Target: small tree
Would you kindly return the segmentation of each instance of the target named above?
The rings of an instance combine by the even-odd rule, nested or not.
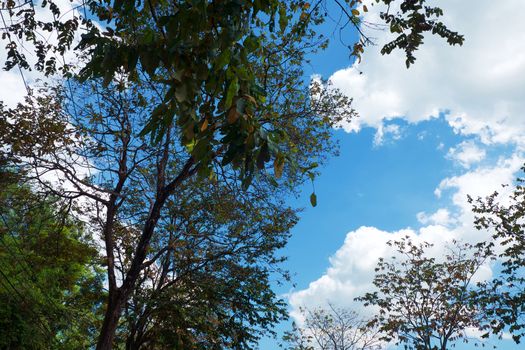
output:
[[[367,320],[365,320],[352,310],[334,307],[331,303],[328,309],[320,308],[311,310],[302,308],[300,310],[304,318],[304,325],[301,327],[294,323],[292,331],[285,334],[284,339],[288,344],[288,349],[293,350],[307,350],[311,349],[332,350],[376,350],[381,349],[382,344],[378,330],[376,327],[369,326]]]
[[[471,245],[455,242],[441,261],[428,256],[428,249],[433,245],[429,243],[414,244],[408,237],[388,244],[395,247],[401,258],[394,256],[388,260],[381,258],[376,269],[377,273],[373,281],[377,290],[356,299],[368,306],[378,307],[378,311],[371,323],[378,326],[383,335],[382,340],[393,341],[398,345],[403,344],[409,349],[422,350],[446,350],[457,340],[470,341],[465,329],[474,327],[478,329],[482,326],[483,312],[477,304],[477,287],[472,280],[477,271],[491,257],[491,250],[484,244]]]

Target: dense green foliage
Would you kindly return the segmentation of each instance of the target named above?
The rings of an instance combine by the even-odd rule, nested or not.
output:
[[[325,0],[310,3],[302,0],[281,1],[277,0],[260,0],[215,2],[206,0],[180,1],[150,0],[146,1],[90,0],[83,4],[84,16],[60,21],[60,9],[52,0],[42,3],[50,9],[56,20],[49,22],[35,20],[30,8],[24,14],[24,21],[10,28],[12,34],[33,42],[37,50],[37,68],[52,74],[56,69],[57,63],[51,52],[63,53],[72,47],[76,31],[82,26],[87,29],[76,48],[85,57],[80,74],[81,79],[102,78],[107,86],[117,73],[126,72],[131,80],[144,72],[152,79],[165,85],[162,101],[152,111],[141,133],[151,135],[156,142],[160,141],[173,121],[178,125],[180,141],[200,166],[200,173],[208,176],[212,171],[212,160],[217,151],[225,148],[229,156],[222,159],[226,163],[232,162],[243,171],[241,175],[248,187],[256,170],[263,168],[265,163],[274,161],[278,169],[283,162],[294,162],[281,148],[288,143],[290,135],[278,128],[268,130],[263,121],[284,117],[276,109],[266,109],[270,91],[266,83],[267,70],[283,61],[272,59],[277,52],[293,64],[304,61],[305,45],[324,47],[326,42],[316,32],[316,26],[325,20]],[[397,37],[383,48],[382,53],[388,53],[397,48],[406,52],[408,66],[415,61],[414,52],[423,42],[424,34],[428,32],[445,38],[451,45],[462,44],[463,36],[449,30],[438,18],[443,14],[440,8],[426,5],[426,0],[376,0],[377,6],[386,6],[380,17]],[[343,15],[359,30],[361,0],[348,1],[344,4],[335,0]],[[28,63],[14,42],[10,41],[7,68],[20,64],[27,67]],[[57,46],[42,42],[35,33],[37,29],[59,33]],[[353,48],[354,55],[359,55],[370,41],[363,32],[363,37]],[[104,32],[96,23],[108,23]],[[401,11],[389,10],[398,5]],[[249,138],[250,143],[240,144]]]
[[[273,325],[285,316],[285,305],[270,288],[270,277],[275,273],[285,280],[287,276],[277,265],[283,260],[276,252],[285,245],[291,228],[297,221],[296,211],[284,204],[284,199],[295,192],[295,185],[309,179],[306,172],[297,172],[287,164],[269,165],[256,176],[248,189],[243,186],[239,169],[223,161],[227,153],[218,153],[213,161],[214,176],[198,177],[199,165],[194,163],[176,137],[180,127],[174,124],[168,129],[160,143],[151,143],[141,133],[145,120],[160,98],[156,92],[164,87],[146,78],[129,82],[123,78],[106,87],[99,81],[72,84],[73,90],[43,86],[38,97],[32,97],[15,109],[4,108],[0,122],[6,131],[1,139],[10,146],[8,156],[32,171],[24,177],[39,189],[69,201],[83,198],[82,211],[90,231],[104,239],[108,266],[109,298],[107,310],[117,310],[119,322],[114,323],[115,345],[124,344],[133,349],[153,347],[162,348],[185,347],[251,349],[260,336],[270,333]],[[332,121],[330,115],[353,115],[347,98],[318,84],[306,87],[300,83],[300,68],[296,67],[279,75],[278,67],[268,71],[267,83],[272,90],[270,104],[287,117],[266,122],[272,129],[276,124],[290,136],[289,153],[297,163],[312,170],[338,148],[330,139]],[[63,180],[63,187],[49,182],[37,173],[56,172]],[[278,82],[284,83],[287,91],[293,91],[295,100],[290,100],[281,92]],[[122,304],[115,308],[110,305],[113,294]],[[31,117],[40,120],[36,126],[30,123]],[[47,147],[31,147],[38,142]],[[87,169],[84,175],[79,175],[79,169]],[[316,99],[309,101],[310,90]]]
[[[72,349],[86,348],[92,345],[97,334],[96,330],[100,323],[99,309],[103,301],[102,284],[102,276],[96,264],[97,251],[89,242],[78,223],[58,212],[58,208],[48,199],[43,199],[31,192],[29,188],[19,183],[19,177],[3,166],[0,172],[1,183],[0,191],[0,301],[0,349]]]

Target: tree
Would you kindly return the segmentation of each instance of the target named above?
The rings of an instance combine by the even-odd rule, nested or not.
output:
[[[428,256],[427,250],[433,246],[427,242],[417,245],[411,242],[409,236],[398,241],[390,242],[391,246],[395,247],[399,255],[387,260],[380,258],[373,282],[377,290],[358,298],[364,305],[377,307],[378,311],[370,323],[377,326],[384,335],[382,339],[387,342],[393,341],[398,345],[403,344],[410,349],[421,350],[446,350],[458,340],[469,341],[468,335],[464,332],[468,328],[481,329],[485,323],[484,311],[478,303],[477,286],[473,281],[473,277],[482,265],[489,261],[492,253],[489,245],[483,244],[473,245],[455,242],[441,260]]]
[[[76,84],[72,90],[56,87],[44,87],[42,91],[14,109],[4,108],[0,122],[5,133],[1,137],[9,155],[30,170],[27,177],[40,191],[73,203],[82,197],[83,214],[91,220],[90,231],[104,241],[109,294],[98,348],[108,349],[114,344],[123,310],[146,321],[147,327],[132,324],[129,329],[144,333],[165,330],[164,334],[180,334],[181,326],[191,321],[200,327],[213,325],[214,319],[193,320],[185,306],[188,296],[196,297],[200,306],[193,311],[206,311],[206,298],[219,298],[213,307],[223,316],[213,329],[220,327],[222,332],[234,332],[234,342],[227,345],[233,336],[225,337],[216,345],[232,348],[246,348],[257,339],[257,326],[267,331],[282,315],[283,305],[268,288],[270,273],[280,261],[274,254],[286,241],[290,227],[296,222],[295,211],[284,205],[284,196],[294,193],[296,184],[301,183],[336,147],[329,137],[334,121],[354,115],[349,100],[337,92],[314,84],[310,88],[302,86],[298,66],[281,73],[281,65],[268,68],[266,84],[271,92],[260,113],[277,110],[280,117],[269,117],[263,124],[271,135],[278,129],[290,136],[284,150],[294,162],[306,171],[298,172],[282,160],[259,171],[247,189],[240,170],[228,161],[228,149],[219,149],[213,158],[213,174],[200,173],[201,168],[187,152],[188,147],[199,153],[203,144],[179,145],[180,126],[170,125],[161,143],[152,143],[140,133],[151,111],[159,102],[163,86],[147,78],[130,82],[123,77],[105,88],[100,82]],[[161,306],[165,310],[182,313],[179,324],[166,328],[149,326],[160,320]],[[250,147],[251,137],[237,139],[237,147]],[[50,183],[44,174],[54,174],[62,183]],[[233,303],[234,296],[242,296],[244,302]],[[197,286],[193,283],[200,278],[208,283]],[[277,50],[272,59],[283,58]],[[148,282],[159,277],[151,289]],[[171,309],[167,306],[170,299],[173,304]],[[229,290],[225,285],[238,286]],[[184,277],[186,269],[192,273]],[[316,98],[310,99],[310,90]],[[202,291],[195,289],[206,286]]]
[[[80,72],[81,79],[102,78],[107,85],[117,73],[126,72],[132,81],[142,71],[165,86],[162,101],[153,108],[141,133],[151,135],[154,141],[160,142],[172,121],[180,128],[180,140],[183,145],[200,144],[198,153],[189,151],[202,172],[211,172],[211,159],[218,149],[227,148],[232,161],[239,160],[237,165],[244,170],[241,174],[248,184],[253,176],[253,170],[262,169],[267,162],[289,160],[279,149],[288,142],[286,133],[275,137],[263,127],[265,119],[273,114],[257,113],[271,92],[265,84],[266,71],[276,63],[271,60],[273,50],[283,50],[288,60],[304,60],[304,51],[294,46],[309,43],[312,37],[317,37],[316,46],[324,47],[324,40],[316,32],[315,26],[324,21],[326,0],[319,0],[312,4],[301,0],[286,1],[272,0],[231,1],[221,2],[203,0],[187,2],[153,1],[90,0],[83,3],[84,17],[74,16],[62,22],[60,8],[52,1],[43,2],[53,14],[53,21],[38,21],[31,9],[22,11],[23,20],[11,26],[6,36],[8,53],[7,68],[19,65],[28,68],[29,64],[11,36],[21,37],[35,44],[38,60],[36,67],[49,73],[56,72],[57,60],[51,53],[57,52],[63,54],[72,47],[76,32],[81,25],[87,29],[75,50],[80,51],[87,56]],[[423,42],[424,34],[429,33],[443,37],[451,45],[462,44],[463,37],[447,28],[439,19],[443,13],[440,8],[427,5],[425,0],[375,0],[386,8],[381,14],[382,19],[397,37],[383,48],[382,53],[387,54],[397,48],[406,52],[408,66],[415,61],[414,52]],[[335,0],[347,24],[353,24],[359,31],[361,0],[353,0],[345,3]],[[35,34],[36,30],[57,32],[58,42],[54,45],[43,41]],[[353,53],[358,56],[370,41],[362,31],[363,38],[353,46]],[[239,148],[235,141],[252,134],[254,140],[249,148]],[[16,16],[16,1],[6,1],[6,8],[12,16]],[[105,23],[109,25],[104,32],[94,22]],[[400,10],[392,14],[390,8],[398,3]],[[62,69],[69,75],[71,70],[65,65]]]
[[[287,348],[291,350],[311,350],[315,349],[326,350],[379,350],[383,346],[377,328],[368,326],[368,321],[363,319],[355,312],[347,309],[337,308],[330,304],[328,309],[318,308],[313,310],[301,309],[301,313],[304,318],[304,324],[301,328],[294,323],[292,331],[285,334],[284,339],[288,345]]]
[[[288,235],[287,231],[298,220],[291,210],[274,206],[265,208],[256,198],[250,195],[241,200],[232,195],[228,189],[207,185],[183,195],[182,206],[170,206],[170,211],[183,211],[184,217],[172,216],[161,230],[166,232],[165,238],[170,240],[171,249],[159,259],[159,263],[145,273],[145,282],[139,283],[124,311],[127,327],[124,331],[129,349],[148,348],[171,349],[175,343],[197,349],[223,348],[242,349],[253,347],[259,336],[270,334],[272,324],[284,318],[285,303],[276,297],[269,284],[269,275],[281,259],[273,254],[285,244]],[[194,211],[202,202],[207,203],[205,209],[198,209],[198,213],[204,216],[199,218]],[[153,244],[164,248],[166,243],[161,241]]]
[[[59,213],[60,209],[52,199],[42,199],[21,183],[18,175],[3,160],[0,169],[0,301],[0,349],[70,349],[87,348],[93,345],[97,335],[96,330],[101,320],[102,292],[102,274],[98,266],[97,251],[85,234],[81,225],[70,217]]]
[[[483,284],[483,288],[480,294],[480,299],[483,304],[490,322],[490,327],[494,334],[500,335],[503,330],[511,333],[514,341],[518,344],[525,333],[525,202],[525,194],[524,179],[518,179],[516,185],[509,198],[501,198],[497,192],[486,198],[468,199],[473,205],[473,210],[477,215],[475,223],[476,227],[481,230],[492,230],[495,244],[503,250],[498,256],[498,261],[501,265],[501,271],[494,279]]]

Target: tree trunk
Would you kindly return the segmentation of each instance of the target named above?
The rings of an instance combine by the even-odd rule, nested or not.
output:
[[[110,288],[109,298],[103,324],[97,345],[96,350],[112,350],[113,342],[123,305],[127,301],[142,270],[142,264],[144,263],[151,238],[161,214],[161,210],[169,196],[181,182],[195,173],[197,168],[190,169],[193,165],[193,158],[189,158],[185,165],[177,177],[166,186],[159,189],[156,200],[153,204],[148,218],[145,223],[129,269],[120,288]]]
[[[125,298],[123,294],[119,290],[108,298],[108,303],[106,311],[102,328],[99,337],[97,345],[96,350],[112,350],[113,342],[120,317],[121,309]]]

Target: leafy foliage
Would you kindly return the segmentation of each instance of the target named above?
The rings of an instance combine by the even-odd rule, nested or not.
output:
[[[60,213],[59,209],[49,200],[40,198],[30,191],[28,187],[19,183],[19,177],[3,164],[0,173],[2,184],[0,188],[0,298],[0,348],[41,349],[73,349],[92,347],[101,315],[99,311],[102,304],[102,275],[96,264],[97,252],[85,236],[79,223],[74,221]]]
[[[124,313],[127,325],[122,332],[131,348],[153,347],[157,349],[184,348],[191,346],[196,349],[252,349],[260,336],[271,334],[271,326],[285,317],[285,303],[276,296],[270,287],[270,273],[276,273],[286,280],[288,276],[277,268],[282,259],[274,253],[286,243],[289,230],[295,223],[297,218],[292,210],[283,206],[266,203],[269,193],[263,188],[240,197],[228,187],[201,181],[199,185],[191,184],[180,192],[168,205],[168,213],[160,225],[152,246],[153,252],[166,251],[157,259],[158,263],[148,262],[149,266],[144,273],[144,279],[134,293]]]
[[[415,51],[423,44],[424,32],[430,32],[443,38],[451,45],[462,45],[464,41],[464,37],[457,32],[449,30],[445,24],[438,19],[443,15],[443,11],[440,7],[426,5],[427,0],[414,0],[404,1],[399,4],[399,11],[395,14],[391,12],[391,5],[397,5],[395,0],[375,0],[378,2],[382,2],[388,6],[386,11],[381,12],[380,16],[389,26],[390,32],[398,34],[397,38],[385,45],[380,52],[383,54],[389,54],[395,49],[400,49],[405,51],[407,68],[414,63],[416,58],[414,55]]]
[[[525,333],[525,193],[524,180],[519,178],[512,194],[509,199],[502,199],[497,192],[484,199],[480,198],[476,200],[469,198],[470,202],[474,205],[473,210],[477,215],[475,224],[478,229],[489,230],[493,231],[493,237],[503,249],[498,258],[502,265],[501,272],[491,281],[484,284],[481,300],[491,321],[490,325],[493,332],[500,335],[503,330],[511,333],[514,341],[518,344]]]
[[[290,228],[297,222],[296,211],[283,204],[285,196],[296,193],[296,185],[310,179],[318,165],[324,163],[328,154],[336,152],[337,147],[330,138],[334,118],[353,115],[349,99],[320,82],[307,87],[301,83],[301,69],[292,60],[284,71],[280,65],[266,69],[266,83],[271,92],[262,109],[279,110],[281,117],[269,118],[263,122],[269,134],[280,129],[288,135],[288,142],[281,146],[282,162],[264,163],[247,188],[242,170],[224,159],[230,156],[227,149],[218,149],[211,161],[213,173],[204,177],[192,155],[187,154],[188,146],[181,145],[177,136],[184,132],[174,122],[165,132],[162,142],[152,144],[141,132],[151,112],[163,97],[164,86],[145,75],[131,82],[123,76],[106,87],[99,81],[72,84],[72,90],[49,86],[14,109],[4,108],[0,120],[6,131],[5,140],[9,156],[32,170],[26,177],[38,190],[72,202],[82,197],[82,213],[90,219],[89,231],[100,236],[105,242],[109,290],[105,320],[110,319],[115,329],[103,325],[102,334],[116,334],[113,344],[129,344],[135,348],[159,347],[188,346],[246,349],[253,347],[256,340],[284,316],[284,305],[269,287],[271,274],[275,272],[287,276],[277,265],[283,260],[275,253],[286,244]],[[31,147],[52,125],[48,147]],[[50,184],[41,173],[55,172],[62,183]],[[42,129],[26,122],[33,114],[42,117]],[[246,147],[250,140],[234,139],[238,147]],[[200,152],[198,143],[190,146],[193,152]],[[121,311],[125,321],[119,325]],[[276,63],[283,57],[275,54]],[[304,170],[297,171],[292,162]]]
[[[389,242],[391,246],[395,247],[399,255],[387,260],[380,258],[373,283],[378,290],[357,298],[365,305],[378,307],[378,312],[370,324],[378,326],[383,335],[382,339],[386,341],[395,341],[398,345],[403,344],[410,349],[421,350],[446,350],[457,340],[469,341],[464,329],[471,327],[480,329],[484,323],[484,312],[478,302],[477,286],[473,281],[473,277],[480,267],[490,259],[492,253],[489,245],[479,244],[474,246],[455,242],[441,262],[429,256],[428,249],[433,246],[428,243],[417,245],[411,242],[408,236],[399,241]]]
[[[270,274],[280,261],[275,252],[285,244],[289,230],[296,220],[295,211],[283,205],[283,197],[295,193],[298,184],[316,177],[318,166],[337,150],[330,138],[333,125],[356,116],[349,99],[322,81],[304,85],[302,68],[306,55],[326,46],[326,41],[315,29],[324,20],[321,1],[311,4],[303,1],[253,0],[243,1],[89,0],[82,3],[83,17],[74,11],[66,20],[56,2],[50,0],[41,2],[52,13],[53,20],[38,21],[32,8],[15,8],[15,2],[8,1],[5,6],[11,17],[19,17],[4,36],[9,45],[6,68],[31,67],[12,37],[33,43],[37,54],[36,68],[50,75],[60,70],[66,78],[74,78],[69,65],[60,66],[55,56],[72,50],[79,62],[79,83],[74,81],[71,88],[49,87],[12,109],[0,105],[3,151],[18,163],[31,168],[27,178],[38,191],[73,204],[82,198],[83,214],[91,218],[89,231],[104,240],[108,288],[105,314],[97,349],[107,349],[124,342],[136,347],[157,347],[248,348],[283,315],[281,301],[268,289]],[[403,0],[404,11],[392,18],[385,14],[385,21],[398,21],[402,32],[409,31],[406,42],[397,41],[395,47],[405,49],[408,59],[422,42],[420,22],[429,23],[442,12],[430,8],[420,15],[422,1]],[[357,28],[359,23],[358,0],[341,7]],[[57,43],[50,43],[36,35],[40,31],[57,34]],[[60,182],[56,185],[46,180],[45,173],[59,174]],[[229,209],[229,213],[205,205],[207,200]],[[462,38],[444,32],[450,43],[459,43]],[[73,44],[79,28],[85,29],[77,47]],[[123,340],[121,329],[128,327],[130,336]],[[318,202],[315,193],[310,198],[313,207]],[[122,311],[126,312],[126,323],[120,323]]]
[[[63,54],[72,47],[76,31],[82,26],[87,29],[75,50],[82,53],[85,58],[80,74],[81,79],[102,78],[107,86],[117,74],[125,72],[132,81],[143,71],[152,79],[165,85],[162,102],[156,105],[142,131],[142,135],[149,134],[156,143],[160,141],[173,121],[180,127],[180,141],[201,168],[201,175],[211,174],[211,160],[218,149],[226,148],[230,157],[223,159],[242,169],[242,175],[248,186],[256,169],[262,169],[267,162],[276,164],[277,175],[283,163],[291,161],[283,151],[289,141],[288,135],[280,129],[270,130],[263,125],[266,120],[287,117],[266,103],[272,90],[266,84],[267,70],[290,61],[300,62],[304,60],[305,48],[325,47],[326,41],[316,31],[316,26],[324,21],[323,0],[311,4],[302,0],[285,1],[273,0],[228,1],[219,3],[205,0],[171,2],[163,0],[152,1],[90,0],[83,4],[84,16],[61,21],[60,9],[54,1],[50,0],[41,4],[52,12],[54,20],[50,22],[36,20],[32,9],[25,9],[16,13],[11,2],[6,3],[11,15],[21,16],[24,20],[9,27],[9,33],[32,42],[37,50],[37,69],[51,73],[56,71],[56,60],[50,53]],[[450,45],[461,44],[464,37],[451,31],[438,19],[443,14],[440,8],[425,5],[426,0],[375,0],[388,8],[380,16],[389,26],[390,31],[400,36],[383,47],[382,53],[387,54],[397,48],[406,52],[408,66],[415,61],[414,53],[423,42],[423,33],[428,32],[444,37]],[[352,0],[344,4],[336,0],[343,14],[359,30],[360,0]],[[17,64],[27,68],[29,64],[14,42],[9,40],[8,70]],[[38,30],[57,33],[58,41],[55,45],[44,42],[34,33]],[[363,37],[353,48],[353,54],[359,56],[370,40],[362,31]],[[400,4],[400,12],[392,14],[389,7]],[[104,32],[94,21],[109,24]],[[248,146],[240,147],[241,142],[249,139]],[[68,66],[62,70],[69,74]],[[312,205],[317,203],[313,196]]]

